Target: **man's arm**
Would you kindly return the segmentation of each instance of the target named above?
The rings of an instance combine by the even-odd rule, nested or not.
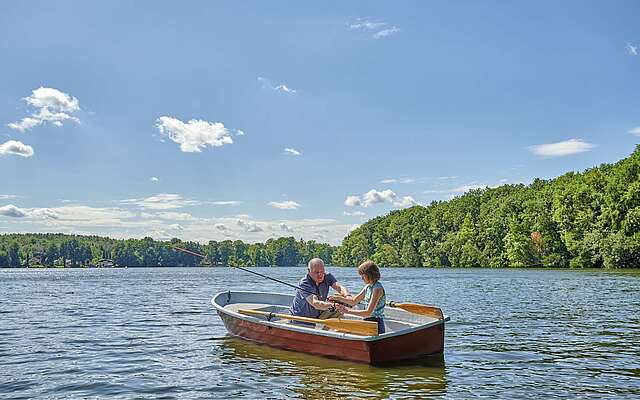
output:
[[[306,297],[307,302],[309,302],[315,309],[324,311],[330,309],[333,305],[334,304],[327,301],[323,301],[319,299],[316,295],[310,295]]]
[[[348,289],[336,281],[332,286],[332,288],[345,297],[349,297],[351,296],[349,293]]]

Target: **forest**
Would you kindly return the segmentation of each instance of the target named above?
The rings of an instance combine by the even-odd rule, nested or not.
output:
[[[129,267],[178,266],[256,266],[260,267],[283,266],[294,266],[304,264],[311,258],[319,257],[329,263],[335,248],[329,245],[310,241],[297,240],[292,237],[284,237],[268,240],[264,243],[247,244],[240,240],[211,241],[206,244],[200,244],[196,242],[184,242],[176,238],[169,241],[156,241],[151,238],[118,240],[104,237],[58,234],[14,234],[0,235],[0,267],[102,267],[125,266]],[[208,256],[204,258],[176,250],[175,246]]]
[[[416,266],[421,267],[537,267],[602,268],[640,268],[640,145],[630,156],[614,164],[603,164],[580,173],[571,172],[551,180],[536,179],[529,185],[520,184],[473,190],[448,201],[433,202],[427,207],[416,206],[370,220],[350,233],[335,252],[333,262],[338,265],[356,265],[361,261],[370,258],[380,265],[390,267]]]

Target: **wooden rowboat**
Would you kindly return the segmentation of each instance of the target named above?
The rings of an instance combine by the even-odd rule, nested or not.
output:
[[[443,354],[445,322],[450,320],[448,316],[441,318],[414,314],[398,308],[385,307],[385,334],[367,336],[328,329],[321,324],[305,326],[292,323],[289,319],[279,318],[274,314],[288,314],[290,305],[293,299],[293,295],[243,291],[229,291],[216,294],[211,301],[230,334],[273,347],[340,359],[373,364],[389,363],[421,358],[428,355]],[[362,320],[354,316],[345,316],[349,320]],[[267,315],[259,315],[255,311],[262,312]],[[250,313],[244,313],[248,309]]]

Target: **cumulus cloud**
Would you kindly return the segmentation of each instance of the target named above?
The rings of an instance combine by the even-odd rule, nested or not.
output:
[[[194,200],[184,199],[180,194],[158,194],[153,196],[141,199],[130,199],[122,200],[121,203],[126,204],[135,205],[147,209],[163,210],[180,208],[188,206],[200,205],[201,202]]]
[[[217,224],[214,224],[215,229],[222,231],[226,231],[227,229],[227,228],[224,224],[220,223],[215,223]]]
[[[237,225],[244,229],[246,232],[253,233],[260,232],[264,230],[254,222],[249,222],[241,220],[237,220]]]
[[[554,157],[570,155],[589,151],[593,149],[596,145],[587,142],[581,139],[570,139],[565,141],[554,143],[530,146],[529,149],[534,155],[545,157]]]
[[[269,206],[280,209],[287,210],[295,210],[302,206],[301,205],[294,201],[289,201],[278,202],[272,201],[268,203]]]
[[[23,209],[21,209],[12,204],[11,204],[4,206],[0,207],[0,215],[7,216],[7,217],[20,218],[26,217],[29,215],[28,212]]]
[[[395,207],[402,208],[419,204],[410,196],[405,196],[401,198],[394,192],[392,190],[388,189],[381,191],[373,189],[360,196],[348,196],[345,201],[345,205],[350,206],[360,206],[367,207],[381,203],[390,203]]]
[[[362,197],[362,203],[364,207],[368,207],[374,204],[387,202],[391,203],[398,197],[393,191],[389,189],[380,191],[373,189],[366,193]]]
[[[639,127],[635,127],[630,130],[629,129],[629,133],[634,134],[632,135],[640,136],[640,125]]]
[[[634,56],[638,54],[637,48],[638,47],[631,44],[632,43],[627,43],[625,47],[629,55],[634,55]]]
[[[283,83],[279,84],[273,84],[271,80],[267,78],[263,77],[258,77],[257,80],[262,84],[263,88],[269,89],[274,91],[283,92],[289,94],[295,94],[299,91],[297,90],[292,88]]]
[[[353,207],[354,206],[359,206],[363,204],[358,196],[347,196],[347,197],[344,203],[347,206]]]
[[[149,179],[153,182],[159,182],[159,178],[154,176]]]
[[[232,144],[231,132],[220,122],[210,122],[202,120],[193,119],[185,123],[175,118],[165,116],[158,118],[156,126],[162,135],[166,136],[179,145],[182,152],[200,152],[207,146],[216,147],[220,147],[226,144]]]
[[[37,126],[48,122],[58,127],[62,126],[64,121],[72,121],[80,124],[79,119],[71,114],[80,110],[78,99],[70,95],[53,88],[41,87],[32,91],[32,95],[22,99],[29,105],[36,109],[29,117],[26,117],[19,121],[8,124],[10,128],[23,132]]]
[[[38,219],[58,219],[59,217],[58,213],[54,210],[49,208],[19,208],[12,204],[0,207],[0,215],[16,218],[26,218],[26,217]]]
[[[284,151],[284,153],[288,155],[299,156],[302,154],[301,152],[295,149],[291,148],[285,148]]]
[[[0,156],[9,155],[16,155],[24,157],[29,157],[33,156],[34,152],[32,147],[21,142],[13,140],[10,140],[0,145]]]

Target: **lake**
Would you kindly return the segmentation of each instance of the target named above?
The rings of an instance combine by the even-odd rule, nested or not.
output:
[[[226,268],[132,268],[124,269],[0,269],[0,398],[251,398],[270,399],[293,398],[508,398],[640,398],[640,271],[485,269],[382,269],[388,300],[438,304],[451,319],[446,331],[444,358],[394,367],[374,367],[273,349],[230,337],[209,302],[215,292],[230,290],[259,290],[291,293],[293,289],[238,270]],[[294,284],[307,272],[303,268],[266,268],[255,270]],[[327,268],[353,292],[363,287],[355,269]]]

